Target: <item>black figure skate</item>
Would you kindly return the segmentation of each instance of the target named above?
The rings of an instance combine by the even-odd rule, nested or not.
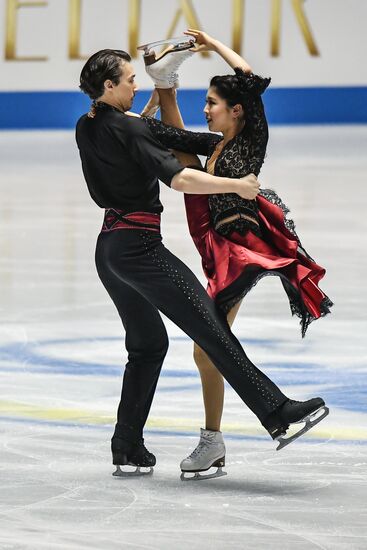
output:
[[[120,438],[113,437],[111,441],[111,447],[113,459],[113,464],[116,465],[116,471],[111,475],[118,477],[135,477],[147,475],[152,475],[153,471],[153,467],[156,463],[156,459],[154,455],[148,451],[144,445],[144,440],[142,439],[135,443],[130,442]],[[122,466],[134,467],[135,470],[127,469],[121,469]],[[140,469],[144,467],[144,471]]]
[[[181,473],[181,481],[196,481],[221,477],[228,474],[221,469],[225,466],[225,447],[222,434],[221,432],[208,430],[201,428],[200,440],[198,445],[192,453],[180,463]],[[215,466],[217,468],[216,472],[209,474],[202,474],[202,472],[206,472]]]
[[[276,450],[278,451],[288,445],[307,432],[322,420],[329,414],[329,409],[325,404],[324,400],[318,397],[302,402],[291,400],[286,401],[277,414],[278,421],[278,425],[268,430],[273,439],[278,441],[279,444]],[[300,424],[304,422],[304,426],[298,431],[292,435],[287,436],[287,431],[291,424]]]

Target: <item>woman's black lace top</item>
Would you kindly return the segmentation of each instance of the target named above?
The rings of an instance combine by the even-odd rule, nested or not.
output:
[[[264,161],[268,139],[268,127],[261,95],[269,85],[270,80],[253,74],[247,74],[237,67],[235,72],[244,95],[246,123],[243,130],[227,143],[216,160],[215,171],[216,176],[239,178],[254,173],[257,177]],[[154,135],[162,144],[168,148],[194,154],[203,155],[209,159],[213,153],[215,147],[223,138],[217,134],[201,132],[193,132],[172,127],[152,118],[144,118]],[[257,219],[257,205],[256,201],[247,200],[234,193],[209,195],[208,199],[212,223],[214,227],[223,219],[238,213]],[[234,231],[244,234],[249,228],[249,222],[245,219],[238,219],[233,222],[224,224],[217,231],[223,235],[228,235]],[[257,226],[253,223],[251,228],[254,232],[260,234]]]

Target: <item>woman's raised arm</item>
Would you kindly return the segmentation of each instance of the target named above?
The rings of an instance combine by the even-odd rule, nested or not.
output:
[[[196,38],[196,45],[192,50],[197,52],[204,51],[215,51],[233,68],[241,68],[246,73],[252,73],[252,69],[245,59],[243,58],[233,50],[218,40],[215,39],[203,31],[199,31],[194,29],[189,29],[183,33]]]

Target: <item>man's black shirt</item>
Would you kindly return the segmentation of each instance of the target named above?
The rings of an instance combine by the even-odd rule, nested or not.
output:
[[[84,176],[92,199],[102,208],[114,208],[122,210],[126,213],[141,211],[157,213],[162,212],[163,207],[159,199],[159,185],[158,178],[170,187],[173,176],[184,168],[176,158],[156,140],[145,122],[140,118],[127,115],[103,103],[97,109],[95,118],[89,118],[85,114],[79,119],[76,129],[76,138],[80,154]]]

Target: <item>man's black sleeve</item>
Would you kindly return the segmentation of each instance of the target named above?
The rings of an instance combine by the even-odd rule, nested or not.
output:
[[[148,127],[140,118],[127,115],[120,121],[116,121],[114,125],[114,129],[116,136],[129,153],[133,159],[144,171],[157,177],[170,187],[172,178],[179,172],[183,170],[184,166],[178,161],[176,157],[157,141]]]

